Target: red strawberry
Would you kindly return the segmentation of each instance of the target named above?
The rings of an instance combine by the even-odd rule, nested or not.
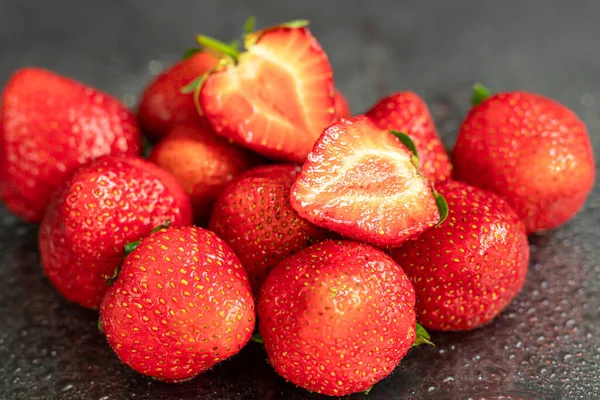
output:
[[[426,104],[419,96],[412,92],[399,92],[390,95],[378,101],[366,114],[382,129],[399,131],[405,133],[414,141],[420,156],[419,171],[432,182],[442,181],[450,177],[452,166],[443,144],[439,137],[432,117]]]
[[[347,120],[342,120],[326,129],[315,145],[291,190],[291,204],[300,216],[319,226],[330,229],[348,237],[382,246],[397,246],[441,221],[435,199],[444,200],[436,195],[425,178],[419,175],[415,166],[416,157],[394,134],[379,128],[367,117],[360,116]],[[411,141],[408,137],[400,135],[405,140]]]
[[[107,287],[105,281],[122,262],[124,245],[148,235],[154,227],[169,219],[174,226],[192,224],[192,212],[189,197],[173,176],[141,158],[107,156],[94,161],[80,168],[60,190],[49,207],[39,231],[39,244],[41,259],[46,275],[61,294],[69,300],[91,308],[97,308]]]
[[[475,328],[489,322],[505,308],[522,288],[527,274],[529,251],[526,234],[518,217],[505,201],[495,194],[478,189],[459,182],[450,181],[439,188],[449,205],[449,214],[446,221],[412,241],[393,251],[393,257],[411,278],[417,294],[417,320],[427,328],[437,330],[466,330]]]
[[[246,273],[232,250],[212,232],[197,227],[187,227],[178,229],[164,229],[142,240],[140,245],[126,258],[114,285],[108,289],[101,306],[100,316],[101,325],[110,345],[123,362],[142,374],[164,381],[181,381],[195,376],[237,353],[250,340],[255,322],[254,304]]]
[[[453,157],[455,165],[455,178],[494,192],[504,197],[522,219],[528,233],[552,229],[562,224],[574,216],[583,205],[594,184],[595,178],[595,165],[592,148],[585,126],[571,110],[553,100],[534,94],[523,92],[508,92],[494,95],[474,106],[461,126]],[[478,101],[484,99],[486,94],[480,87]]]
[[[335,106],[334,104],[336,119],[344,118],[351,118],[352,115],[348,104],[347,100],[339,90],[336,90],[335,95]]]
[[[138,117],[145,134],[153,140],[157,140],[165,135],[176,123],[189,122],[202,124],[206,120],[198,114],[191,94],[182,94],[181,89],[194,80],[216,66],[218,59],[207,52],[199,52],[184,60],[178,62],[162,73],[146,87],[142,95],[138,113]]]
[[[240,53],[222,43],[217,49],[227,51],[216,70],[205,79],[199,93],[199,100],[203,113],[218,133],[265,156],[299,163],[303,162],[322,130],[333,122],[335,115],[332,70],[326,55],[316,40],[305,27],[276,26],[274,27],[245,35],[246,52]],[[199,37],[200,45],[210,46],[214,41],[207,42],[207,38]]]
[[[195,214],[196,220],[202,223],[207,221],[214,202],[226,183],[242,172],[259,163],[258,158],[213,133],[209,128],[189,124],[174,126],[165,137],[154,147],[149,159],[174,175],[190,195]]]
[[[325,231],[300,218],[290,205],[290,188],[300,169],[291,165],[272,165],[253,169],[244,174],[237,180],[226,187],[217,200],[208,227],[226,241],[239,256],[248,273],[254,291],[256,294],[271,268],[294,253],[312,244],[325,238]]]
[[[39,222],[42,218],[53,193],[74,170],[91,159],[108,154],[138,155],[141,150],[141,137],[135,118],[120,102],[108,95],[69,79],[39,68],[25,68],[16,72],[7,83],[1,101],[0,142],[0,194],[6,205],[12,212],[32,222]]]
[[[341,396],[365,390],[390,374],[407,352],[415,340],[415,293],[405,273],[388,255],[368,245],[347,241],[327,241],[309,247],[286,259],[272,270],[261,289],[257,309],[260,331],[270,363],[281,376],[297,385],[312,391],[334,396]]]

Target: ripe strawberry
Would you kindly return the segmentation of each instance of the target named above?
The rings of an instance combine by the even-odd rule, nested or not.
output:
[[[195,376],[237,353],[250,340],[255,322],[254,304],[247,276],[238,259],[230,248],[212,232],[197,227],[185,227],[178,229],[164,229],[142,240],[138,247],[126,258],[114,285],[109,288],[102,302],[100,313],[100,323],[110,345],[123,362],[142,374],[164,381],[181,381]]]
[[[415,241],[408,242],[393,251],[393,257],[406,272],[414,285],[417,296],[417,320],[428,329],[441,330],[469,330],[488,323],[506,307],[521,289],[526,279],[529,255],[527,239],[523,226],[516,214],[503,199],[492,193],[483,191],[460,182],[449,181],[438,189],[445,197],[449,206],[449,216],[445,222],[423,234]]]
[[[226,183],[247,169],[259,163],[258,158],[213,133],[209,128],[196,125],[187,124],[174,126],[164,138],[154,147],[149,159],[174,175],[190,195],[196,220],[201,223],[207,222],[214,202]]]
[[[107,156],[98,159],[80,168],[59,191],[48,209],[39,231],[39,244],[41,259],[46,275],[59,292],[69,300],[90,308],[97,308],[107,287],[105,281],[122,262],[124,245],[148,235],[154,227],[169,219],[174,226],[192,224],[192,211],[189,197],[173,176],[141,158]]]
[[[399,131],[405,133],[414,141],[420,156],[419,171],[432,182],[442,181],[450,177],[452,166],[443,144],[439,137],[432,117],[426,104],[419,96],[412,92],[399,92],[390,95],[378,101],[366,114],[382,129]]]
[[[359,116],[348,120],[342,120],[325,130],[316,143],[291,190],[291,204],[300,216],[317,225],[330,229],[348,237],[382,246],[396,246],[414,237],[439,222],[441,217],[436,201],[443,203],[443,199],[435,193],[426,179],[419,175],[416,168],[417,157],[403,144],[402,139],[414,150],[414,146],[408,137],[399,133],[399,138],[387,131],[379,128],[367,117]]]
[[[1,101],[0,142],[0,194],[6,206],[14,213],[31,222],[40,222],[54,192],[70,174],[80,166],[90,160],[106,154],[118,154],[137,155],[141,150],[141,137],[135,118],[119,101],[106,94],[69,79],[39,68],[23,68],[12,76],[5,87]]]
[[[300,218],[290,205],[290,188],[300,169],[292,165],[272,165],[251,169],[224,189],[214,206],[214,210],[209,223],[209,228],[228,243],[240,258],[249,275],[253,289],[256,294],[271,268],[287,257],[313,243],[323,240],[326,235],[325,231]]]
[[[456,178],[471,184],[496,193],[504,197],[522,219],[528,233],[552,229],[562,224],[574,216],[583,205],[594,184],[595,178],[595,165],[592,148],[585,126],[571,110],[553,100],[534,94],[523,92],[500,93],[485,99],[487,94],[483,88],[478,88],[476,103],[461,126],[453,156]]]
[[[347,101],[343,94],[338,90],[336,90],[335,95],[335,106],[334,104],[336,119],[345,118],[351,118],[352,115]]]
[[[178,123],[193,123],[202,124],[206,122],[199,114],[194,103],[192,94],[181,94],[181,89],[194,80],[216,66],[218,59],[207,52],[198,52],[186,59],[178,62],[162,73],[146,87],[142,95],[138,112],[138,117],[145,134],[153,140],[157,140],[165,135],[169,129]]]
[[[391,373],[415,341],[415,292],[404,272],[388,255],[368,245],[349,241],[327,241],[311,246],[286,259],[272,270],[261,289],[257,309],[260,331],[270,363],[278,374],[297,385],[312,391],[334,396],[341,396],[365,390]]]
[[[199,44],[224,53],[217,69],[204,80],[198,94],[202,111],[216,132],[265,156],[299,163],[303,162],[322,130],[333,122],[335,115],[332,70],[326,55],[308,29],[292,23],[251,33],[245,36],[246,52],[240,53],[224,44],[215,45],[214,39],[199,37]]]

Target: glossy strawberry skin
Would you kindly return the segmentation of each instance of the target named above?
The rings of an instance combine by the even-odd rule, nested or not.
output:
[[[300,216],[318,226],[329,229],[349,238],[383,247],[398,246],[407,240],[411,240],[440,221],[440,216],[432,189],[427,179],[419,175],[413,162],[412,153],[390,132],[378,127],[367,116],[358,116],[347,120],[343,119],[325,130],[314,146],[291,189],[291,204]]]
[[[290,188],[298,173],[299,167],[283,164],[258,167],[248,171],[226,187],[217,200],[208,227],[227,242],[239,256],[248,273],[254,292],[257,293],[269,271],[282,260],[313,243],[323,240],[327,235],[326,231],[319,228],[298,216],[291,206],[289,196]]]
[[[100,310],[100,320],[107,340],[121,361],[143,374],[160,380],[173,382],[190,379],[235,354],[250,340],[255,324],[254,304],[246,273],[232,250],[212,232],[196,227],[164,229],[142,240],[141,244],[126,259],[114,285],[108,289]]]
[[[398,265],[385,253],[365,244],[347,241],[326,241],[307,248],[286,259],[272,270],[261,289],[257,308],[260,332],[271,364],[280,375],[297,385],[312,391],[334,396],[341,396],[365,390],[391,373],[413,344],[415,337],[415,294],[409,279]]]
[[[419,155],[419,171],[432,182],[440,182],[449,178],[452,171],[452,166],[443,144],[437,132],[433,119],[425,102],[416,94],[412,92],[399,92],[390,95],[378,101],[366,114],[382,129],[399,131],[405,133],[415,142]]]
[[[522,219],[528,233],[552,229],[571,219],[581,208],[594,185],[595,177],[595,163],[589,137],[585,126],[573,112],[561,104],[541,96],[524,92],[509,92],[494,95],[472,109],[462,124],[453,154],[455,169],[455,178],[496,193],[505,198]]]
[[[135,157],[104,156],[81,167],[59,191],[51,204],[39,230],[39,246],[42,264],[45,272],[51,282],[66,299],[86,307],[97,308],[107,287],[106,278],[112,276],[115,270],[123,262],[123,249],[125,244],[136,241],[147,235],[157,226],[170,219],[172,226],[183,226],[192,224],[192,211],[189,197],[173,176],[142,159]]]
[[[246,170],[260,162],[259,158],[239,147],[227,142],[224,138],[218,136],[209,128],[198,125],[182,124],[173,127],[169,132],[153,149],[149,159],[175,176],[191,197],[196,221],[201,224],[207,223],[214,201],[227,183]]]
[[[145,134],[154,141],[158,140],[177,124],[181,123],[207,125],[205,118],[200,115],[193,100],[193,95],[181,93],[181,89],[197,78],[203,75],[215,66],[219,59],[206,52],[199,52],[184,60],[179,61],[156,77],[145,89],[142,95],[138,111],[138,118]]]
[[[307,28],[274,27],[246,37],[246,52],[241,54],[237,63],[224,63],[206,78],[200,91],[199,100],[202,112],[218,134],[269,158],[296,163],[302,163],[323,129],[330,125],[335,118],[335,91],[331,66],[326,54]]]
[[[508,305],[521,289],[526,279],[529,256],[529,249],[524,227],[516,214],[503,199],[496,195],[459,182],[449,181],[437,188],[444,196],[449,206],[449,217],[439,226],[427,231],[414,241],[408,242],[392,252],[392,256],[410,277],[417,295],[417,321],[427,329],[450,331],[470,330],[488,323]]]
[[[338,90],[336,90],[335,95],[335,111],[336,119],[338,120],[341,118],[351,118],[352,114],[347,101],[343,94]]]
[[[141,150],[141,135],[133,114],[114,98],[82,84],[40,68],[23,68],[15,73],[7,83],[2,96],[0,131],[0,194],[6,206],[15,214],[31,222],[40,222],[54,192],[73,171],[90,160],[106,154],[138,155]]]

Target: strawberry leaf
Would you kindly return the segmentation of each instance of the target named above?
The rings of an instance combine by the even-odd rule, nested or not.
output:
[[[436,226],[440,225],[444,222],[447,217],[449,212],[449,208],[444,196],[439,193],[434,189],[433,188],[433,192],[437,207],[440,215],[440,219]]]
[[[481,103],[491,96],[491,91],[486,87],[481,84],[477,83],[475,83],[473,89],[472,99],[471,102],[473,106],[479,105]]]
[[[414,344],[413,342],[412,347],[418,346],[422,344],[434,345],[430,340],[430,336],[429,334],[422,325],[416,323],[416,334]]]
[[[194,93],[197,87],[201,85],[206,77],[206,74],[196,78],[180,89],[181,94],[189,94]]]
[[[252,341],[260,344],[264,344],[264,342],[259,332],[257,331],[252,335],[251,340]]]
[[[221,55],[226,55],[236,60],[240,57],[240,51],[236,48],[230,45],[213,38],[203,35],[198,35],[196,38],[197,43],[205,49]]]
[[[390,130],[390,132],[400,140],[404,145],[413,155],[411,160],[413,164],[417,169],[418,167],[418,151],[415,144],[409,136],[402,132],[394,131],[395,130]]]
[[[253,32],[255,28],[255,24],[256,20],[254,16],[249,16],[245,22],[244,25],[244,33],[247,34]]]
[[[182,58],[183,60],[187,60],[188,59],[195,54],[201,52],[202,50],[202,49],[195,47],[194,48],[190,48],[185,51]]]

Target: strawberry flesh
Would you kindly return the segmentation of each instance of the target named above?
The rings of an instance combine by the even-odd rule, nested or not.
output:
[[[241,54],[236,65],[226,64],[206,78],[199,96],[202,111],[217,133],[268,157],[301,163],[305,159],[322,130],[332,122],[335,116],[332,71],[327,57],[316,40],[306,28],[293,28],[279,27],[268,30],[259,35],[257,40],[247,42],[247,52]]]
[[[440,219],[433,192],[427,180],[419,175],[412,159],[412,153],[391,133],[376,126],[364,115],[347,120],[342,120],[326,129],[315,145],[292,188],[291,195],[292,205],[299,215],[317,225],[330,229],[348,237],[383,246],[394,246],[414,237],[437,223]]]

